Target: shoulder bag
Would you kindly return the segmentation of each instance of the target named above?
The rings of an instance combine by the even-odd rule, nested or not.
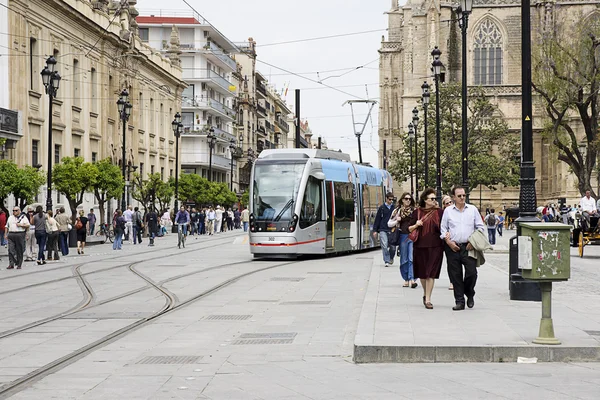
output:
[[[420,227],[417,227],[416,229],[409,233],[408,240],[412,241],[413,243],[417,241],[419,237]],[[423,218],[422,222],[424,222],[430,218],[436,211],[432,211]],[[417,220],[421,219],[420,218],[420,211],[418,208],[417,213]]]

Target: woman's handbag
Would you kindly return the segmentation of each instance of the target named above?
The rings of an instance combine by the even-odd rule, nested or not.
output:
[[[388,244],[393,246],[397,246],[400,245],[400,238],[401,233],[399,228],[393,228],[391,231],[390,235],[388,237]]]
[[[417,241],[419,237],[420,227],[417,227],[416,229],[409,233],[408,240],[412,241],[413,243]],[[436,211],[432,211],[424,217],[422,221],[423,222],[424,222],[432,216]],[[420,210],[418,210],[417,213],[417,220],[421,219],[420,218]]]
[[[83,224],[81,220],[78,218],[75,224],[75,229],[78,230],[82,229],[83,228]]]

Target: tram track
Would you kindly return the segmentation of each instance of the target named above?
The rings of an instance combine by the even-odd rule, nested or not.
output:
[[[165,283],[176,278],[174,277],[159,282],[155,282],[149,278],[141,275],[138,275],[154,288],[165,296],[165,304],[162,309],[150,316],[134,322],[58,359],[41,367],[18,379],[0,387],[0,400],[5,399],[17,393],[24,388],[48,375],[58,371],[91,353],[115,341],[165,315],[169,314],[206,297],[244,278],[258,273],[292,264],[298,263],[304,261],[291,261],[267,266],[243,273],[222,281],[216,285],[186,300],[176,303],[176,298],[168,291],[161,287],[161,282]],[[249,262],[247,261],[237,263],[227,264],[220,267]],[[178,279],[191,275],[189,274],[183,274]],[[129,269],[133,272],[137,274],[134,267]],[[210,269],[216,269],[216,267],[210,267]]]
[[[76,267],[79,268],[91,264],[101,262],[105,262],[108,260],[114,260],[119,258],[132,256],[138,254],[129,254],[124,256],[119,256],[104,258],[100,260],[95,260],[73,265],[69,265],[43,270],[37,271],[10,277],[0,278],[0,282],[4,280],[19,278],[29,275],[45,273],[53,271]],[[61,282],[67,280],[73,279],[75,276],[64,276],[66,277],[57,278],[8,290],[0,292],[0,296],[7,294],[14,293],[19,291],[37,287],[48,284]],[[84,276],[100,273],[128,266],[131,263],[125,263],[114,266],[89,272],[82,274]],[[214,244],[209,246],[183,250],[179,250],[165,255],[169,257],[181,254],[185,254],[199,250],[202,250],[210,248],[214,246]],[[230,239],[232,237],[218,237],[220,238],[210,239],[200,242],[193,242],[192,245],[201,244],[212,243]],[[152,253],[158,251],[165,251],[164,247],[146,252],[143,254]],[[155,257],[150,257],[141,261],[149,261],[155,259]]]

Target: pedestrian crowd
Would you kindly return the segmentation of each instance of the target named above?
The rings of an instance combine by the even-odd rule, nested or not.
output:
[[[9,215],[0,209],[0,246],[8,248],[9,263],[7,269],[22,269],[23,262],[35,262],[39,265],[45,265],[49,261],[57,260],[69,254],[69,238],[71,230],[75,232],[78,254],[85,254],[87,237],[96,233],[97,218],[92,208],[88,214],[80,209],[73,222],[72,216],[66,213],[64,206],[55,210],[45,211],[41,205],[35,208],[27,206],[27,212],[23,211],[17,206],[13,207]],[[236,229],[248,230],[249,214],[248,209],[227,209],[219,206],[198,209],[182,206],[180,211],[173,217],[167,208],[159,216],[153,209],[143,215],[138,207],[129,206],[124,212],[118,208],[113,214],[112,227],[114,233],[113,250],[120,250],[124,241],[134,244],[141,244],[144,231],[148,232],[149,246],[154,246],[156,237],[167,235],[174,219],[176,224],[183,225],[184,235],[211,235]]]
[[[466,190],[459,186],[454,186],[449,195],[442,196],[440,206],[434,189],[428,188],[424,190],[416,201],[410,193],[403,193],[396,205],[393,193],[387,193],[384,204],[378,208],[373,227],[373,237],[379,236],[385,267],[393,266],[396,254],[400,258],[399,268],[404,287],[417,288],[419,281],[423,290],[422,302],[426,309],[433,309],[432,296],[435,281],[439,278],[445,255],[450,284],[449,289],[453,291],[455,303],[453,310],[458,311],[475,307],[475,288],[477,280],[477,267],[485,262],[483,252],[491,248],[490,241],[494,241],[498,224],[502,222],[501,215],[496,215],[494,209],[483,219],[476,206],[466,202]]]

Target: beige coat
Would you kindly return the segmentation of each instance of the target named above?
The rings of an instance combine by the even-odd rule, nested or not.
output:
[[[473,249],[469,251],[468,256],[477,260],[477,268],[481,265],[485,264],[484,251],[486,250],[493,249],[489,242],[486,234],[476,229],[473,234],[469,237],[468,242],[472,245]]]

